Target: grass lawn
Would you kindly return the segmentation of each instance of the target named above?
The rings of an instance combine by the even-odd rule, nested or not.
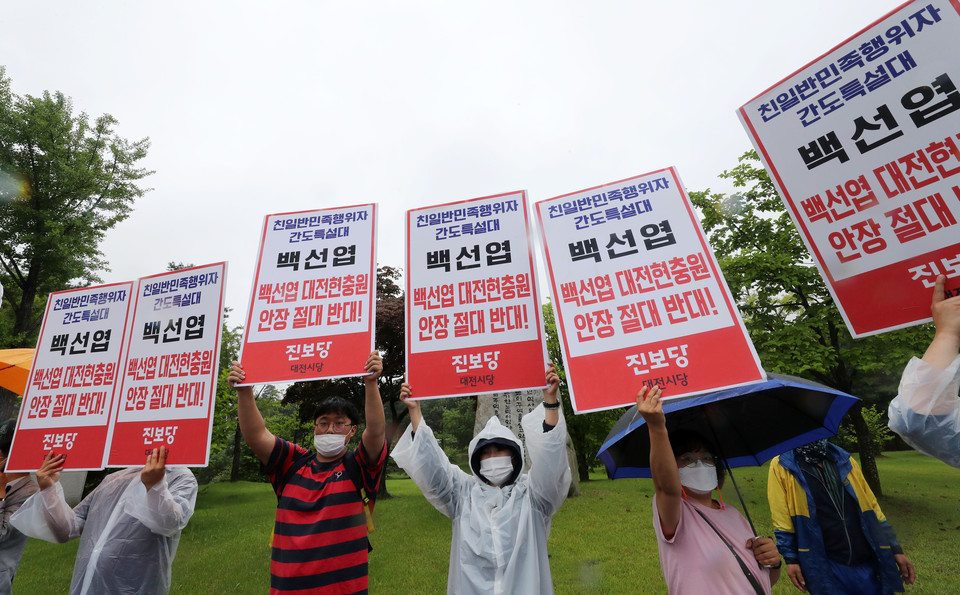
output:
[[[582,496],[567,501],[554,519],[549,545],[555,590],[559,594],[602,593],[665,593],[651,521],[651,480],[607,480],[598,478],[582,485]],[[183,535],[174,565],[172,592],[196,594],[266,593],[269,583],[269,539],[276,500],[268,484],[239,483],[202,486],[195,514]],[[907,593],[940,594],[960,593],[960,574],[956,571],[960,553],[960,470],[913,452],[891,453],[878,460],[885,493],[879,501],[918,573],[917,584],[907,588]],[[450,521],[432,509],[409,479],[390,479],[388,486],[394,497],[377,503],[370,568],[372,593],[445,593],[451,531]],[[77,544],[58,545],[29,541],[15,582],[16,593],[67,593]],[[767,467],[734,470],[759,533],[773,535],[765,496]],[[797,593],[784,574],[773,593]],[[729,480],[723,494],[727,503],[741,508]]]

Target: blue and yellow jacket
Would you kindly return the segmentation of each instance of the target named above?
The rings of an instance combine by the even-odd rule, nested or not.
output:
[[[773,459],[770,466],[768,484],[768,497],[778,548],[786,563],[800,564],[809,592],[816,595],[842,593],[833,585],[821,532],[816,519],[816,511],[807,481],[797,464],[793,452],[789,451]],[[856,461],[844,450],[829,443],[828,452],[843,479],[844,488],[856,499],[860,507],[860,522],[864,535],[877,557],[879,576],[884,593],[903,592],[904,588],[894,556],[902,552],[893,530],[883,514]]]

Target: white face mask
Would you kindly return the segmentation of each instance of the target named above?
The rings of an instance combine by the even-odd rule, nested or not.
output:
[[[716,467],[704,464],[703,461],[698,461],[694,464],[679,468],[679,473],[680,481],[683,487],[698,494],[706,494],[711,492],[718,485],[717,472]]]
[[[490,483],[497,486],[502,485],[512,474],[514,470],[513,464],[511,456],[498,456],[480,460],[480,474]]]
[[[314,442],[315,448],[320,455],[327,458],[334,458],[341,454],[346,448],[346,436],[342,434],[335,434],[325,433],[315,435]]]

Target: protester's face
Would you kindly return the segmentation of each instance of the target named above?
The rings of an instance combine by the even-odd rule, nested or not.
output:
[[[506,447],[494,444],[491,444],[484,447],[480,455],[480,460],[482,460],[498,456],[507,456],[512,457],[513,451]]]
[[[348,416],[335,414],[325,414],[318,417],[315,422],[315,435],[326,434],[336,434],[345,435],[347,441],[352,436],[356,428]]]

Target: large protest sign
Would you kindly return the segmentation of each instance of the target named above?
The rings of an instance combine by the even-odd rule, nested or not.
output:
[[[168,464],[204,466],[208,463],[218,369],[226,264],[222,262],[143,278],[138,281],[132,320],[129,326],[125,362],[121,372],[107,466],[142,465],[151,450],[163,446],[169,449]]]
[[[931,289],[938,274],[947,275],[947,288],[960,294],[960,168],[960,93],[955,86],[960,80],[960,3],[946,0],[906,3],[744,105],[738,112],[854,336],[869,335],[929,320]]]
[[[76,470],[103,469],[115,391],[122,364],[121,359],[133,283],[127,282],[52,293],[49,297],[28,383],[23,399],[14,440],[6,467],[7,472],[38,470],[46,453],[52,451],[66,455],[65,468]]]
[[[242,348],[241,362],[244,366],[247,384],[321,379],[365,374],[363,366],[374,345],[376,291],[376,205],[368,204],[303,212],[268,215],[265,219]]]
[[[544,382],[545,350],[525,191],[521,191],[407,211],[406,365],[407,381],[414,387],[416,398],[453,396],[542,387]]]
[[[565,361],[568,385],[574,409],[579,413],[632,404],[641,385],[660,385],[666,399],[759,381],[765,377],[754,349],[717,264],[673,167],[535,203],[554,297],[553,305]]]

